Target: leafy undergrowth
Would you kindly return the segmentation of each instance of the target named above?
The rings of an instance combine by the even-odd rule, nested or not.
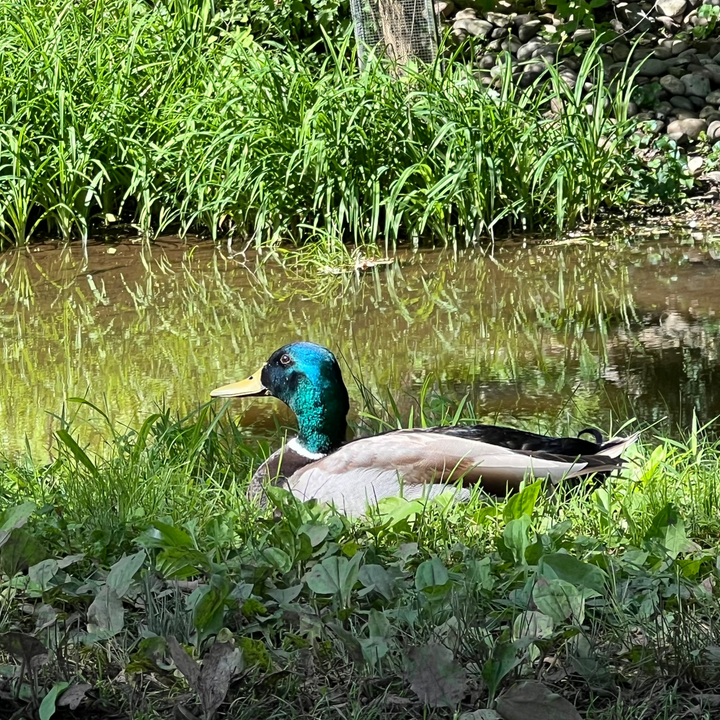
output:
[[[351,36],[303,50],[253,37],[246,3],[121,0],[0,0],[0,244],[23,245],[41,233],[82,241],[108,226],[133,227],[149,237],[175,228],[183,234],[192,228],[261,245],[282,240],[389,244],[415,236],[462,243],[513,229],[554,232],[593,220],[602,209],[619,209],[660,197],[666,203],[682,198],[687,178],[676,148],[666,147],[648,166],[636,156],[636,123],[626,117],[633,88],[629,69],[609,88],[597,44],[586,52],[573,89],[552,66],[529,88],[522,88],[507,61],[494,89],[488,89],[458,52],[442,67],[411,70],[400,80],[374,60],[360,72]]]
[[[719,534],[720,448],[695,428],[683,442],[649,437],[631,455],[622,475],[603,484],[546,489],[537,481],[502,503],[479,495],[463,505],[443,496],[429,503],[389,500],[365,520],[355,521],[272,490],[272,509],[263,511],[245,502],[242,490],[259,455],[223,415],[204,407],[197,415],[174,423],[166,412],[151,417],[138,431],[110,432],[102,455],[81,449],[68,428],[60,432],[52,463],[7,463],[0,478],[0,718],[100,717],[367,718],[527,718],[590,718],[713,717],[717,712],[720,675]]]

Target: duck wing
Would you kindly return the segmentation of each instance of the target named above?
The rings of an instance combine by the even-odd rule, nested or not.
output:
[[[467,488],[478,484],[488,493],[502,495],[519,486],[529,473],[538,478],[549,478],[553,481],[597,473],[608,473],[620,467],[623,462],[617,457],[591,454],[571,455],[511,448],[467,437],[462,433],[421,429],[392,431],[381,435],[354,440],[325,457],[302,467],[288,478],[289,487],[296,496],[303,500],[314,498],[322,502],[333,503],[340,510],[353,515],[364,513],[367,505],[383,498],[400,495],[412,499],[441,492],[447,484],[459,481]]]

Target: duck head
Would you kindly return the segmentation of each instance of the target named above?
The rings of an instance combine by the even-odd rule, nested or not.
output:
[[[261,368],[244,380],[217,388],[210,393],[212,397],[228,398],[254,396],[273,396],[285,403],[296,415],[299,429],[297,441],[306,452],[326,454],[336,449],[344,441],[347,427],[346,418],[349,408],[348,395],[337,360],[327,348],[309,342],[298,342],[283,346],[274,352]]]

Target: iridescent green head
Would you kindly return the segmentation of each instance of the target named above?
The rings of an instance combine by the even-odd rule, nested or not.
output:
[[[303,448],[311,453],[329,453],[341,445],[345,438],[347,425],[346,418],[349,408],[348,395],[337,360],[328,349],[316,344],[305,342],[297,342],[285,346],[275,351],[262,368],[245,380],[218,388],[210,394],[214,397],[229,397],[271,395],[283,401],[296,415],[299,429],[298,441]]]

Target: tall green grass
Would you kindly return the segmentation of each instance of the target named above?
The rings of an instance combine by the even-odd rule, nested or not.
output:
[[[290,45],[261,44],[252,35],[236,2],[217,9],[211,0],[194,3],[135,0],[53,0],[41,4],[26,0],[0,0],[0,239],[7,244],[24,244],[40,233],[86,240],[92,231],[121,220],[150,236],[171,228],[202,229],[259,244],[290,238],[299,241],[319,237],[395,243],[400,238],[430,236],[444,240],[469,241],[511,227],[554,231],[594,217],[601,208],[623,205],[633,185],[633,126],[624,118],[631,85],[626,78],[611,95],[603,84],[603,64],[595,47],[584,57],[575,91],[570,91],[554,69],[522,93],[507,66],[495,89],[487,89],[469,66],[455,60],[396,79],[379,61],[359,72],[351,39],[301,51]],[[553,98],[564,106],[559,116],[549,111]]]

